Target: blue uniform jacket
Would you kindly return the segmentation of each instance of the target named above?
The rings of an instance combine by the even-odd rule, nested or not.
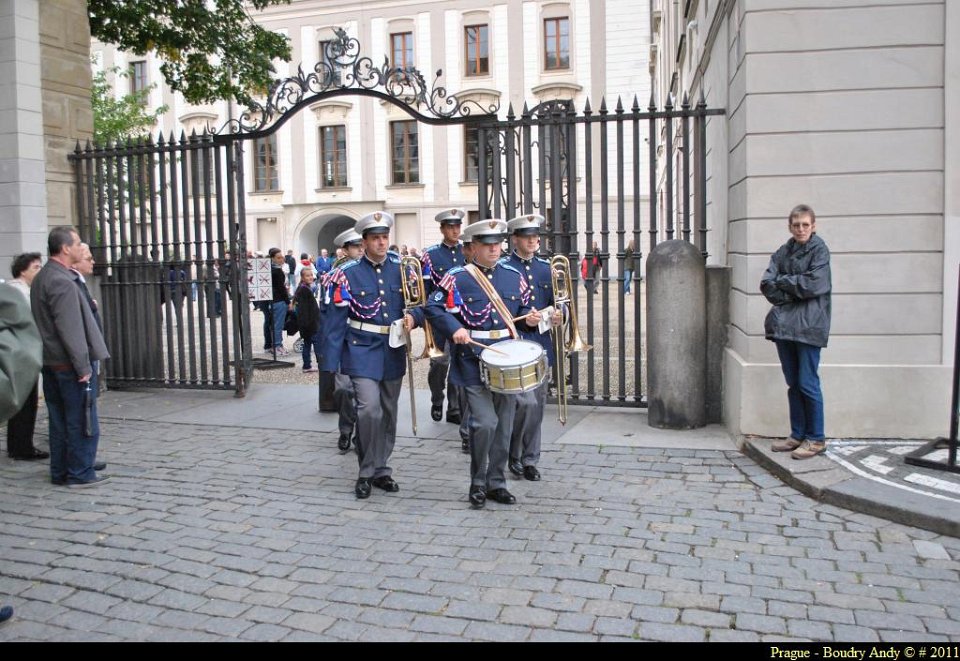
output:
[[[421,258],[422,269],[427,297],[435,291],[444,277],[451,269],[465,265],[462,249],[462,243],[458,242],[455,247],[451,247],[441,242],[425,249]],[[444,350],[446,342],[445,338],[441,335],[434,338],[439,350]]]
[[[388,327],[393,321],[403,318],[405,312],[401,281],[401,267],[399,258],[391,252],[381,265],[376,265],[366,257],[347,263],[331,272],[325,281],[321,366],[322,370],[332,372],[339,371],[345,375],[369,378],[376,380],[394,380],[403,377],[406,367],[406,351],[404,347],[390,348],[387,335],[349,327],[348,320]],[[424,317],[421,307],[410,311],[417,326],[422,325]]]
[[[501,260],[518,270],[527,281],[530,288],[530,307],[542,310],[554,303],[550,262],[535,256],[529,260],[522,260],[515,251]],[[536,342],[542,346],[547,353],[550,366],[554,364],[555,355],[551,332],[540,333],[538,329],[528,332],[522,324],[520,330],[522,338]]]
[[[505,330],[507,327],[478,283],[463,267],[454,267],[440,282],[437,290],[429,297],[426,307],[426,315],[436,332],[449,340],[457,330],[464,328],[468,330]],[[530,290],[521,274],[512,266],[501,261],[489,270],[476,265],[491,281],[512,316],[516,317],[530,311],[529,299]],[[451,383],[458,386],[469,386],[482,385],[479,363],[481,348],[474,345],[452,345],[450,375]],[[476,340],[489,346],[506,338]],[[525,324],[520,322],[519,327],[524,328]]]

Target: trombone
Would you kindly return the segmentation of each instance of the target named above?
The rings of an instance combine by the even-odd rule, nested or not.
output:
[[[425,305],[426,297],[421,265],[417,258],[406,256],[401,258],[401,282],[405,311]],[[407,353],[407,370],[409,382],[410,403],[413,434],[417,436],[417,429],[413,365],[412,341],[409,332],[406,337]],[[438,349],[434,341],[430,324],[425,319],[423,325],[425,337],[425,348],[423,354],[416,359],[439,357],[444,355],[442,351]]]
[[[572,282],[569,259],[562,255],[556,255],[550,260],[551,272],[551,281],[554,297],[554,304],[559,310],[565,304],[569,311],[564,317],[563,323],[558,327],[551,330],[555,356],[555,378],[557,386],[558,418],[561,425],[565,425],[567,417],[566,359],[570,354],[583,351],[588,351],[593,348],[583,341],[579,332],[575,306],[572,300]]]

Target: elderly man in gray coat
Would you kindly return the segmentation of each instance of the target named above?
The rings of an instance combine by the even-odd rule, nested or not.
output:
[[[49,260],[34,279],[31,289],[31,306],[43,345],[43,389],[49,416],[50,467],[52,484],[80,487],[96,485],[108,479],[96,474],[94,467],[99,437],[96,402],[97,392],[97,375],[92,363],[110,357],[92,310],[78,282],[80,275],[73,269],[82,258],[83,250],[79,235],[72,228],[60,227],[52,229],[48,238]]]

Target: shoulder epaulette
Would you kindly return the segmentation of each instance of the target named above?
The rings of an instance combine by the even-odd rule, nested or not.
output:
[[[501,265],[505,268],[511,271],[512,271],[518,275],[521,275],[520,271],[510,264],[502,261],[497,263]]]
[[[401,258],[399,254],[388,250],[387,257],[392,263],[401,264]]]
[[[541,257],[537,256],[534,258],[538,261],[543,263],[547,265],[550,265],[550,261]]]
[[[447,275],[455,275],[460,272],[464,272],[465,270],[463,266],[454,266],[447,271]]]

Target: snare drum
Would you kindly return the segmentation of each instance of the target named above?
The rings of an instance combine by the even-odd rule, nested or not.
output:
[[[535,342],[526,340],[506,340],[493,345],[496,351],[487,348],[482,351],[480,357],[480,365],[481,377],[485,385],[493,392],[504,394],[513,394],[525,392],[535,389],[545,381],[549,372],[547,355],[542,346]]]

